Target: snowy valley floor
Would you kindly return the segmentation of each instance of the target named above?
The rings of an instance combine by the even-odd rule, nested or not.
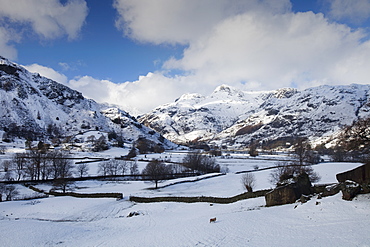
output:
[[[336,246],[369,246],[370,240],[369,232],[370,222],[370,195],[362,195],[350,202],[341,200],[341,194],[319,200],[314,198],[305,204],[293,204],[268,208],[264,208],[264,198],[250,199],[227,205],[200,203],[189,204],[175,203],[134,204],[126,200],[117,201],[110,199],[79,199],[67,197],[51,198],[39,200],[35,203],[22,201],[3,203],[1,207],[1,215],[0,234],[2,246],[157,246]],[[132,211],[140,212],[139,216],[125,217]],[[216,223],[208,223],[211,217],[217,217]]]
[[[114,182],[88,181],[76,183],[76,192],[122,192],[125,196],[123,200],[107,199],[86,199],[67,197],[51,197],[37,200],[4,202],[0,204],[0,246],[7,246],[370,246],[370,194],[357,196],[353,201],[345,201],[341,199],[341,193],[321,199],[314,197],[305,204],[298,203],[273,207],[265,207],[265,197],[249,199],[230,204],[187,203],[158,203],[138,204],[128,201],[129,195],[152,196],[159,195],[163,196],[170,195],[193,196],[201,195],[210,196],[232,196],[243,192],[240,181],[241,174],[233,173],[239,170],[252,167],[258,161],[244,161],[243,167],[236,166],[234,161],[230,161],[230,174],[196,182],[173,185],[159,190],[147,190],[152,184],[136,181],[120,181]],[[336,182],[335,174],[361,165],[350,163],[324,163],[313,167],[322,177],[321,183]],[[256,171],[257,189],[269,188],[272,186],[267,182],[270,171]],[[208,223],[212,217],[217,217],[216,223]],[[131,212],[138,212],[137,216],[127,217]],[[48,189],[48,185],[39,185],[40,188]],[[23,188],[20,193],[27,193],[27,189]]]

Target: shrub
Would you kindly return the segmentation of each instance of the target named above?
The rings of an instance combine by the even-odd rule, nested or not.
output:
[[[318,182],[321,178],[313,169],[311,166],[305,165],[299,165],[294,163],[283,162],[277,163],[278,167],[272,172],[270,174],[270,183],[274,185],[280,185],[286,183],[289,179],[294,179],[305,172],[308,176],[311,182]]]
[[[241,182],[244,188],[247,189],[248,192],[253,192],[253,190],[255,186],[256,181],[255,176],[251,173],[247,173],[242,175]]]

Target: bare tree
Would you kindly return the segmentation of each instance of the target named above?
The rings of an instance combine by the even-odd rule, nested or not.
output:
[[[72,181],[67,178],[56,178],[58,179],[54,179],[53,184],[53,189],[58,189],[62,190],[63,193],[66,193],[67,189],[71,189],[72,185],[73,185],[73,181]]]
[[[77,174],[81,177],[82,177],[88,174],[89,167],[88,166],[86,163],[81,163],[83,164],[79,164],[76,168],[77,170]]]
[[[9,171],[12,167],[12,161],[10,160],[6,160],[2,161],[1,165],[3,169],[4,173],[5,172]]]
[[[24,176],[25,172],[24,170],[26,166],[27,162],[26,154],[24,153],[15,153],[12,160],[15,165],[15,170],[18,182]]]
[[[134,162],[131,161],[129,166],[130,166],[129,168],[131,176],[132,175],[138,175],[139,173],[138,166],[135,160]]]
[[[254,186],[255,188],[256,181],[255,176],[251,173],[246,173],[242,175],[241,182],[244,188],[247,189],[248,192],[253,192]]]
[[[110,160],[102,162],[99,165],[98,173],[102,174],[104,176],[113,176],[118,175],[119,170],[120,166],[120,161],[115,159],[110,159]]]
[[[42,159],[40,161],[41,179],[44,180],[48,179],[52,171],[51,166],[50,153],[46,153],[46,155],[43,155]]]
[[[2,199],[2,197],[5,192],[5,185],[4,184],[0,184],[0,202],[4,201]]]
[[[120,164],[118,168],[121,174],[121,175],[125,175],[126,171],[127,172],[129,165],[127,161],[125,160],[124,160],[120,162]]]
[[[6,199],[7,201],[11,201],[14,197],[15,196],[19,194],[19,192],[17,188],[13,185],[9,185],[5,187],[5,191]]]
[[[102,175],[103,176],[107,176],[108,174],[108,163],[105,161],[101,162],[100,162],[98,166],[98,174]]]
[[[46,160],[47,158],[47,154],[48,150],[47,145],[40,141],[37,146],[38,147],[33,147],[31,146],[32,142],[28,142],[27,141],[26,146],[28,146],[28,153],[27,157],[31,160],[30,161],[27,168],[28,172],[29,177],[30,176],[31,180],[40,180],[40,179],[42,175],[42,162]]]
[[[158,183],[163,181],[169,178],[169,175],[171,175],[171,170],[164,162],[157,160],[151,160],[143,170],[142,173],[143,177],[155,183],[155,188],[158,188]]]
[[[13,175],[13,174],[12,170],[8,170],[5,174],[3,178],[5,181],[10,181],[14,180]]]
[[[297,162],[298,162],[298,165],[303,166],[301,165],[313,164],[318,163],[319,158],[317,159],[315,159],[315,155],[313,151],[309,142],[303,138],[298,138],[298,140],[294,147],[294,149],[293,153]]]
[[[50,154],[51,164],[51,172],[53,179],[64,178],[68,178],[72,176],[72,171],[73,167],[72,162],[69,158],[69,156],[67,153],[60,151],[55,151]]]
[[[295,159],[289,163],[285,161],[276,163],[277,167],[274,171],[270,173],[270,183],[274,185],[278,185],[286,183],[290,179],[295,179],[302,174],[305,173],[307,174],[311,182],[317,182],[322,178],[312,169],[311,165],[319,162],[320,158],[317,154],[315,154],[310,145],[308,141],[304,138],[298,138],[298,139],[294,147],[293,156]]]
[[[51,165],[53,178],[54,179],[53,184],[53,188],[56,189],[60,189],[65,193],[67,189],[69,189],[73,183],[74,182],[69,179],[72,177],[72,170],[74,167],[71,160],[69,159],[69,155],[61,151],[54,151],[51,159],[52,161],[52,167]]]
[[[115,159],[110,159],[108,162],[108,171],[109,175],[118,175],[118,173],[120,165],[121,162],[119,160]]]

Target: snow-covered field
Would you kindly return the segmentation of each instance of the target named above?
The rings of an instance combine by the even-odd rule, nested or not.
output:
[[[227,205],[200,203],[189,204],[181,203],[169,203],[135,204],[126,200],[116,201],[112,199],[79,199],[67,197],[58,197],[32,201],[21,201],[2,203],[0,217],[0,234],[2,246],[315,246],[369,246],[370,238],[368,231],[370,224],[370,195],[361,195],[351,202],[343,201],[340,194],[319,200],[314,198],[310,201],[295,208],[293,204],[267,208],[263,207],[265,198],[250,199]],[[138,216],[126,217],[129,213],[134,211],[140,213]],[[217,217],[216,223],[208,223],[211,217]]]
[[[313,198],[305,204],[299,203],[266,208],[264,197],[249,199],[230,204],[188,203],[152,203],[144,204],[129,202],[129,195],[150,196],[214,196],[229,197],[244,192],[240,180],[242,174],[234,174],[238,171],[253,170],[253,166],[266,167],[273,166],[275,161],[230,158],[232,159],[220,159],[218,162],[228,166],[230,172],[225,175],[194,182],[177,184],[156,190],[148,190],[153,184],[137,181],[89,181],[77,182],[75,191],[84,193],[93,192],[122,192],[125,196],[123,200],[107,199],[86,199],[67,197],[52,197],[33,200],[4,202],[0,203],[0,246],[7,246],[370,246],[370,195],[361,195],[349,202],[341,199],[341,193],[334,196],[321,199]],[[321,183],[336,183],[335,174],[362,165],[351,163],[323,163],[313,167],[322,177]],[[256,189],[265,189],[273,186],[267,181],[271,170],[253,172],[257,180]],[[182,153],[160,154],[170,157],[174,160],[181,159]],[[33,193],[29,189],[19,186],[21,194]],[[212,217],[217,217],[216,223],[208,223]],[[43,189],[49,189],[50,185],[37,185]],[[131,212],[136,212],[140,215],[127,217]],[[160,185],[173,183],[175,181],[168,181]],[[114,149],[108,155],[115,155]],[[148,159],[154,158],[149,154]],[[188,180],[197,178],[184,178]]]

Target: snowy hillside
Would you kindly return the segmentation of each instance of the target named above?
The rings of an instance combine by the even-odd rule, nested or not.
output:
[[[158,143],[162,142],[167,148],[174,145],[164,139],[157,133],[139,123],[136,119],[120,109],[106,105],[99,104],[92,100],[84,98],[82,94],[63,85],[34,73],[31,73],[22,67],[4,58],[0,57],[0,97],[1,101],[0,112],[0,130],[25,137],[39,136],[45,134],[54,135],[56,131],[65,135],[72,135],[82,131],[98,129],[102,131],[114,131],[122,136],[126,142],[130,142],[134,141],[140,137],[145,137]]]
[[[248,144],[252,139],[267,142],[271,140],[300,136],[309,136],[311,140],[324,139],[332,135],[343,126],[351,123],[360,117],[370,116],[370,86],[353,84],[348,86],[323,86],[311,88],[301,91],[295,89],[287,88],[269,92],[251,92],[241,91],[226,85],[219,86],[213,93],[207,96],[196,94],[188,94],[184,95],[174,102],[160,106],[149,113],[140,117],[139,121],[157,131],[172,141],[182,143],[195,140],[238,145],[243,143]]]

